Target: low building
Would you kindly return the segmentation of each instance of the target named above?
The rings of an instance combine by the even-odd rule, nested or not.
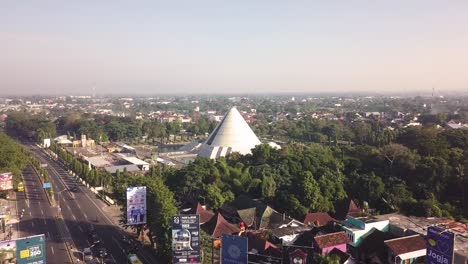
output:
[[[332,233],[323,235],[315,236],[313,240],[314,240],[313,247],[314,247],[314,251],[318,253],[318,254],[325,255],[331,251],[336,248],[343,252],[347,252],[347,243],[350,241],[348,237],[345,233],[346,232],[341,231],[341,232]]]
[[[123,157],[123,159],[132,164],[137,166],[143,171],[149,171],[149,163],[146,162],[142,160],[135,157]]]
[[[303,223],[306,225],[322,226],[335,222],[336,220],[327,213],[315,212],[317,213],[307,213],[304,219]]]
[[[389,229],[389,220],[380,220],[374,217],[354,217],[348,216],[346,221],[342,222],[342,228],[350,240],[347,252],[354,256],[356,255],[356,248],[360,246],[364,236],[370,232],[374,228],[381,231],[387,232]]]
[[[414,236],[403,237],[385,241],[388,248],[388,262],[397,264],[416,263],[423,263],[426,255],[426,241],[422,235],[412,235]]]

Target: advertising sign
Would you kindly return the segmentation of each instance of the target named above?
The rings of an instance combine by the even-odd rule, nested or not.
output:
[[[42,235],[33,236],[21,238],[17,239],[18,240],[4,241],[0,242],[0,263],[28,264],[46,264],[46,258],[45,237],[42,233]]]
[[[425,264],[452,264],[453,259],[454,247],[454,234],[441,228],[433,226],[429,226],[426,239],[427,243],[427,250]]]
[[[7,172],[5,173],[1,173],[0,176],[0,191],[10,190],[13,189],[13,175],[11,172]]]
[[[127,196],[127,225],[133,225],[144,224],[147,222],[146,217],[147,217],[146,212],[146,187],[129,187],[126,192]]]
[[[234,235],[223,234],[221,241],[222,252],[221,253],[222,263],[243,264],[248,264],[248,254],[247,256],[248,248],[248,241],[247,237],[236,236]]]
[[[43,183],[43,188],[46,189],[50,189],[51,187],[51,183],[49,182],[45,182],[47,183]]]
[[[200,239],[199,228],[200,224],[199,215],[180,215],[172,217],[172,240],[173,264],[182,263],[200,263]]]

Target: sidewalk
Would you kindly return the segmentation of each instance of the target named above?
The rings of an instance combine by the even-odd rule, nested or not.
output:
[[[1,199],[0,202],[1,214],[5,215],[5,232],[0,233],[1,240],[8,240],[15,239],[19,237],[18,230],[19,217],[18,213],[16,196],[16,192],[10,192],[8,199]]]

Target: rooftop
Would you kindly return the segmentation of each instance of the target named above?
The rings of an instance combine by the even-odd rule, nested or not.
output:
[[[321,249],[330,247],[338,245],[345,244],[349,242],[349,239],[345,233],[346,232],[338,232],[329,234],[315,236],[314,239],[316,243]]]
[[[421,235],[415,235],[413,236],[403,237],[385,241],[385,243],[389,248],[395,255],[399,255],[407,253],[421,250],[426,249],[426,242],[423,236]]]

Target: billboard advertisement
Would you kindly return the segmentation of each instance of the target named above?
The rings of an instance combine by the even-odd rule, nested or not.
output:
[[[441,228],[433,226],[428,227],[426,240],[427,242],[427,246],[425,264],[451,264],[453,260],[454,246],[454,234]]]
[[[13,175],[11,172],[7,172],[5,173],[1,173],[0,176],[0,191],[10,190],[13,189]]]
[[[0,242],[0,263],[30,264],[46,264],[46,258],[45,237],[42,233],[42,235],[32,236],[28,237],[20,238],[16,240],[4,241]]]
[[[222,263],[248,264],[248,254],[247,256],[248,248],[248,241],[247,237],[236,236],[234,235],[222,234],[221,244],[222,252],[221,251]]]
[[[172,216],[172,242],[173,262],[171,262],[175,264],[180,263],[200,263],[200,239],[199,228],[200,224],[199,215],[181,215],[177,216]]]
[[[127,225],[133,225],[144,224],[147,222],[146,205],[146,187],[128,187],[126,192],[127,200]]]

